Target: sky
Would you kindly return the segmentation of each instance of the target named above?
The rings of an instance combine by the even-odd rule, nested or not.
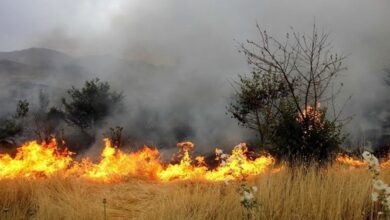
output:
[[[281,40],[292,27],[299,32],[309,32],[315,22],[320,29],[330,33],[330,39],[334,46],[334,51],[348,56],[347,65],[348,69],[340,79],[346,86],[342,97],[354,96],[347,108],[347,112],[357,117],[352,127],[361,127],[367,129],[377,126],[363,116],[375,102],[381,102],[385,97],[382,77],[383,69],[390,64],[390,1],[386,0],[243,0],[239,1],[229,0],[109,0],[0,0],[0,51],[10,51],[33,47],[43,47],[58,50],[76,56],[99,55],[108,55],[127,60],[144,62],[171,67],[179,80],[170,83],[168,79],[165,83],[154,82],[150,85],[165,88],[157,91],[163,101],[155,103],[159,105],[177,100],[194,100],[183,107],[201,111],[206,108],[207,114],[193,115],[202,124],[199,129],[210,125],[210,118],[220,121],[224,120],[226,100],[231,90],[230,83],[239,74],[247,73],[249,69],[242,54],[238,53],[238,45],[248,39],[257,40],[256,23]],[[179,82],[196,82],[196,85],[178,86]],[[237,126],[234,122],[229,122],[231,127]]]

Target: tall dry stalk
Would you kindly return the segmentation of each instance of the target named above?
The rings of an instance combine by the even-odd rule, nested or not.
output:
[[[52,177],[48,179],[28,180],[0,180],[0,210],[9,209],[0,213],[0,219],[28,219],[28,209],[36,208],[34,217],[41,220],[50,219],[106,219],[179,219],[241,219],[244,209],[240,204],[240,195],[236,190],[239,183],[230,181],[228,186],[223,182],[219,183],[187,181],[183,182],[160,183],[130,179],[126,182],[111,184],[93,183],[74,178]],[[262,209],[254,209],[251,215],[253,219],[369,219],[372,212],[371,207],[371,177],[365,168],[351,170],[345,167],[335,166],[318,172],[314,168],[306,171],[299,169],[293,172],[287,168],[277,173],[267,173],[248,180],[251,186],[257,186],[257,192],[252,193]],[[101,198],[105,198],[110,202],[110,206],[106,206],[106,213],[102,213]],[[390,173],[387,169],[381,173],[383,181],[390,182]]]

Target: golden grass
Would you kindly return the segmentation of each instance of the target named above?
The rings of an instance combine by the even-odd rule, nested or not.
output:
[[[241,183],[233,183],[229,184],[194,181],[162,183],[130,179],[125,182],[113,184],[94,183],[79,179],[72,178],[52,177],[47,179],[31,180],[21,179],[0,181],[0,219],[37,219],[41,220],[64,219],[104,219],[103,210],[103,199],[107,198],[107,219],[175,219],[179,220],[190,219],[243,219],[244,210],[240,205],[240,196],[237,190]],[[336,166],[319,172],[312,170],[305,172],[301,169],[293,171],[285,169],[275,174],[269,173],[261,175],[252,180],[248,184],[258,186],[256,195],[259,205],[253,216],[254,219],[370,219],[373,207],[370,200],[371,188],[371,181],[369,171],[363,168],[351,170]],[[382,176],[386,180],[390,180],[390,172],[386,171]]]

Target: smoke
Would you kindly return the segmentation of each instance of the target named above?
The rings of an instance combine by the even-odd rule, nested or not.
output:
[[[350,95],[354,96],[345,109],[346,115],[355,115],[354,121],[349,125],[348,132],[357,133],[354,128],[361,127],[361,130],[378,128],[380,120],[366,114],[371,108],[381,105],[386,97],[382,77],[382,69],[390,64],[390,28],[388,22],[390,18],[390,3],[386,0],[369,1],[357,0],[327,0],[313,1],[309,0],[245,1],[204,0],[190,1],[176,0],[162,1],[142,0],[122,1],[118,0],[112,1],[55,1],[42,7],[48,2],[19,4],[9,0],[4,2],[3,10],[12,9],[14,14],[2,15],[0,26],[10,35],[1,34],[0,40],[10,43],[1,49],[8,50],[32,46],[49,48],[65,52],[72,56],[76,64],[68,68],[68,73],[78,69],[79,77],[63,74],[63,69],[59,73],[45,79],[44,83],[63,91],[69,85],[80,86],[83,80],[96,76],[110,83],[114,89],[123,91],[126,98],[127,113],[122,115],[113,115],[107,127],[118,125],[125,126],[125,132],[137,138],[167,147],[178,141],[191,140],[205,150],[219,145],[230,146],[250,137],[247,130],[239,127],[235,121],[225,114],[232,88],[230,83],[239,74],[247,73],[249,69],[242,54],[237,52],[237,45],[247,39],[259,39],[255,27],[256,22],[273,35],[282,39],[291,26],[299,32],[309,32],[314,21],[322,29],[330,32],[335,51],[348,55],[347,70],[339,80],[345,84],[340,104]],[[24,31],[20,26],[23,21],[29,22]],[[23,15],[18,21],[12,20],[16,15]],[[107,128],[103,128],[97,133],[103,133]],[[36,11],[41,5],[43,10]]]

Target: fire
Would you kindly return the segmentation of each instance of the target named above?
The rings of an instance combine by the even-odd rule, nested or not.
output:
[[[208,170],[206,166],[202,164],[194,165],[189,153],[189,151],[193,149],[194,145],[193,143],[189,142],[181,142],[183,143],[178,143],[178,147],[181,148],[184,153],[179,163],[177,164],[169,164],[165,169],[158,173],[158,176],[160,180],[166,181],[178,179],[186,180],[187,179],[201,178],[207,171]]]
[[[220,166],[206,174],[206,180],[226,180],[243,179],[249,176],[257,175],[265,171],[264,170],[275,162],[271,156],[260,156],[254,160],[250,160],[245,154],[248,153],[248,149],[245,143],[242,143],[233,148],[231,155],[221,154],[218,159],[222,161]]]
[[[368,162],[362,159],[358,159],[351,157],[347,155],[341,155],[341,154],[336,157],[336,161],[341,164],[356,168],[360,167],[364,167],[368,166]],[[380,167],[384,169],[386,168],[390,168],[390,158],[388,155],[387,159],[381,161],[380,163]]]
[[[69,166],[72,161],[71,154],[67,149],[60,151],[57,147],[57,143],[55,139],[52,139],[49,143],[45,143],[39,144],[35,141],[27,142],[17,149],[17,152],[14,158],[7,154],[0,154],[0,178],[30,177],[47,176],[59,171],[65,169]]]
[[[299,122],[303,122],[306,119],[312,119],[315,124],[320,125],[322,124],[321,119],[321,111],[319,111],[320,107],[320,103],[318,101],[317,104],[316,108],[312,107],[313,106],[308,105],[304,108],[301,114],[299,114],[298,119]]]
[[[276,173],[283,169],[283,166],[276,168],[271,168],[275,161],[273,157],[269,155],[265,155],[252,157],[247,155],[254,155],[254,152],[249,151],[245,143],[242,143],[234,147],[231,154],[225,154],[221,149],[215,148],[215,159],[219,165],[213,169],[208,166],[204,157],[200,156],[192,157],[194,144],[190,142],[184,142],[176,144],[180,150],[174,158],[172,163],[165,163],[160,160],[160,154],[157,149],[144,146],[145,147],[135,152],[127,153],[123,152],[114,146],[108,139],[104,139],[105,146],[98,161],[94,161],[89,158],[84,158],[79,161],[73,160],[72,153],[65,149],[59,149],[56,140],[52,139],[49,143],[39,143],[36,141],[27,142],[17,149],[15,156],[7,154],[0,154],[0,179],[9,179],[21,177],[35,178],[48,177],[52,175],[59,174],[66,176],[73,176],[93,181],[112,182],[117,182],[125,179],[129,177],[136,177],[165,182],[176,180],[191,180],[220,181],[243,180],[247,178],[261,174],[268,170],[272,173]],[[336,162],[347,166],[356,168],[369,166],[366,161],[341,154],[336,157]],[[381,162],[380,165],[383,168],[390,168],[390,159]]]
[[[357,168],[358,167],[363,167],[368,166],[368,164],[365,160],[359,159],[355,159],[347,155],[339,155],[336,157],[336,161],[340,163],[348,166]]]
[[[262,156],[252,159],[246,156],[250,153],[245,144],[239,144],[232,151],[231,155],[216,153],[216,159],[220,162],[219,166],[214,169],[210,169],[206,163],[204,157],[198,155],[193,161],[191,154],[195,144],[188,142],[183,142],[178,144],[180,151],[177,162],[170,164],[163,163],[160,159],[158,150],[146,146],[142,149],[131,153],[125,153],[115,147],[108,139],[104,139],[105,146],[103,150],[99,161],[95,162],[89,158],[85,158],[80,161],[76,161],[70,156],[73,154],[66,149],[62,150],[58,149],[55,138],[49,143],[44,143],[40,144],[35,141],[28,142],[17,149],[17,154],[13,157],[7,154],[0,155],[0,179],[22,177],[34,177],[32,178],[45,177],[59,173],[68,176],[74,176],[94,181],[113,182],[119,181],[128,177],[138,177],[161,181],[184,180],[197,179],[209,181],[221,181],[242,179],[263,173],[269,167],[274,164],[274,160],[270,155]],[[222,152],[218,148],[215,152]]]
[[[385,161],[381,163],[380,164],[381,168],[390,168],[390,159],[389,159]]]
[[[218,181],[242,179],[251,176],[257,175],[264,172],[270,165],[274,164],[274,159],[270,156],[263,156],[259,157],[254,160],[250,160],[246,155],[248,150],[245,144],[238,144],[233,150],[231,155],[224,154],[220,155],[217,153],[223,151],[216,149],[217,160],[221,161],[220,166],[212,170],[208,169],[204,162],[204,158],[200,159],[197,159],[198,163],[195,166],[189,154],[189,150],[193,148],[193,144],[188,144],[188,141],[183,143],[179,143],[179,146],[188,146],[183,148],[184,154],[179,164],[169,165],[158,174],[161,180],[166,181],[177,179],[202,179],[210,181]],[[200,164],[199,161],[203,161]]]
[[[159,152],[155,149],[153,149],[146,147],[139,151],[134,153],[126,154],[115,148],[108,139],[104,139],[105,147],[101,155],[101,161],[97,164],[92,163],[90,159],[84,159],[78,167],[86,172],[82,176],[87,178],[100,180],[107,181],[112,181],[118,179],[120,179],[125,176],[143,176],[151,178],[156,178],[156,174],[162,169],[162,166],[158,159]]]

